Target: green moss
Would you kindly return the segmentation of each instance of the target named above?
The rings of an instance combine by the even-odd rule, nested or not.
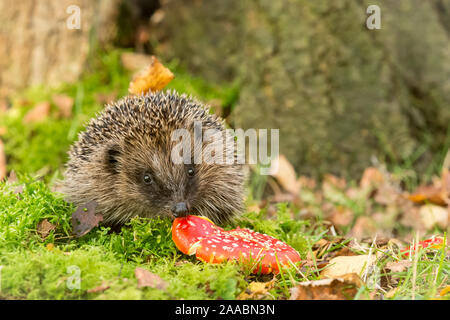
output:
[[[0,265],[3,266],[1,273],[1,297],[9,298],[46,299],[82,299],[89,298],[112,299],[233,299],[241,292],[244,275],[239,267],[231,263],[222,265],[210,265],[197,261],[178,252],[171,238],[171,222],[167,220],[134,219],[119,232],[110,232],[109,228],[102,227],[96,228],[83,238],[75,239],[70,237],[70,217],[75,208],[62,200],[60,195],[51,192],[43,182],[25,178],[16,184],[8,184],[3,181],[0,185]],[[169,284],[166,290],[150,288],[137,288],[137,281],[134,275],[134,269],[138,266],[143,267],[158,275]],[[44,241],[36,231],[36,225],[44,219],[58,226]],[[69,290],[67,282],[73,274],[70,270],[75,266],[75,270],[80,270],[81,281],[79,289]],[[111,288],[102,293],[90,293],[86,291],[100,285],[104,280]],[[19,194],[13,193],[19,185],[24,185],[23,191]],[[183,260],[181,265],[175,264]]]

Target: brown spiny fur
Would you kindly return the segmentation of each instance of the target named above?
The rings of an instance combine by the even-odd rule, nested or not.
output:
[[[171,159],[171,150],[178,141],[172,141],[171,134],[175,129],[184,128],[193,133],[194,121],[201,121],[203,130],[214,129],[223,134],[225,129],[222,120],[208,112],[200,103],[185,96],[181,96],[174,92],[150,93],[144,96],[129,96],[107,106],[81,133],[69,152],[69,159],[62,184],[62,191],[69,202],[82,205],[93,199],[98,203],[97,212],[103,213],[105,225],[121,225],[135,216],[149,217],[164,216],[172,217],[171,209],[176,202],[185,201],[190,205],[190,213],[208,217],[217,223],[224,222],[242,210],[244,176],[241,164],[210,164],[203,162],[195,165],[175,164]],[[151,185],[146,185],[142,180],[143,173],[152,175]],[[194,174],[191,178],[186,171],[188,167],[194,169]],[[204,140],[202,150],[206,145]]]

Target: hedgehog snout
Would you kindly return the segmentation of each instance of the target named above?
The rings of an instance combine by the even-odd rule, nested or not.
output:
[[[177,202],[171,209],[172,213],[176,218],[179,217],[183,217],[188,215],[190,210],[189,204],[186,202]]]

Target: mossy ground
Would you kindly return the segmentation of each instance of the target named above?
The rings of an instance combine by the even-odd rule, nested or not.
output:
[[[2,213],[0,217],[0,265],[2,265],[0,298],[50,299],[83,299],[87,298],[116,299],[233,299],[246,288],[247,282],[258,277],[250,274],[249,270],[235,264],[212,265],[198,261],[179,252],[171,239],[171,220],[158,220],[134,219],[118,232],[112,231],[105,227],[96,228],[87,235],[79,239],[72,238],[70,218],[74,208],[63,200],[61,195],[50,191],[43,181],[24,178],[15,184],[1,183],[0,188]],[[280,206],[278,218],[269,223],[261,214],[251,213],[244,216],[239,224],[251,227],[256,230],[274,235],[290,244],[305,256],[307,252],[308,244],[316,241],[317,237],[307,233],[305,221],[288,219],[287,206]],[[164,290],[148,288],[138,290],[134,272],[137,266],[143,267],[158,275],[168,283],[168,288]],[[71,290],[66,286],[72,274],[69,268],[74,266],[80,270],[82,280],[80,289]],[[37,224],[44,219],[57,226],[44,240],[36,229]],[[102,293],[87,293],[87,290],[99,286],[104,280],[111,288]],[[286,294],[283,281],[276,287],[272,293],[274,297]],[[20,194],[14,192],[19,185],[25,186]]]
[[[14,98],[6,117],[0,118],[0,127],[7,127],[7,132],[2,136],[7,156],[8,169],[16,172],[20,180],[14,183],[0,182],[0,298],[9,299],[234,299],[245,290],[251,281],[270,281],[272,276],[253,275],[244,267],[231,263],[219,265],[206,264],[179,252],[171,239],[171,221],[136,219],[117,232],[104,227],[95,228],[84,237],[77,239],[71,237],[71,216],[75,208],[63,200],[61,195],[51,190],[56,179],[60,178],[68,148],[88,120],[103,108],[98,98],[99,94],[107,95],[114,91],[117,98],[126,95],[130,75],[120,65],[120,52],[114,51],[100,57],[93,68],[80,82],[55,88],[40,87],[29,89]],[[331,238],[321,220],[321,203],[315,203],[313,194],[304,191],[301,198],[318,219],[315,224],[299,219],[299,209],[281,203],[274,214],[263,210],[254,213],[251,209],[227,228],[238,225],[274,236],[294,247],[305,260],[314,243],[323,237]],[[167,64],[176,76],[167,88],[194,95],[204,101],[219,100],[221,106],[231,110],[238,95],[236,86],[214,86],[190,75],[174,61]],[[420,259],[417,265],[415,294],[417,298],[434,298],[447,280],[450,273],[450,265],[443,249],[430,258]],[[59,119],[53,111],[45,122],[26,124],[22,121],[24,114],[38,102],[51,101],[54,94],[66,94],[74,98],[73,116],[69,119]],[[310,265],[298,272],[286,270],[276,276],[274,286],[264,298],[268,299],[284,299],[289,297],[291,288],[296,282],[319,279],[317,265]],[[166,289],[138,288],[134,271],[136,267],[144,268],[160,276],[168,285]],[[412,286],[412,269],[398,275],[403,280],[394,298],[411,298]],[[337,194],[337,198],[328,200],[361,214],[365,212],[366,203],[352,200]],[[254,177],[249,184],[249,200],[261,197],[265,177]],[[43,239],[37,230],[37,225],[45,218],[57,228]],[[79,269],[81,280],[79,288],[69,289],[72,277]],[[356,298],[369,299],[370,289],[363,286]],[[110,288],[96,293],[87,292],[104,283]],[[341,244],[328,249],[337,251]],[[15,192],[21,184],[22,192]]]

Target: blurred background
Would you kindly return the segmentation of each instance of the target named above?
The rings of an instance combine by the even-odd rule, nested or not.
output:
[[[284,155],[294,175],[320,181],[330,175],[357,182],[367,167],[376,167],[389,173],[399,186],[410,191],[440,175],[450,143],[450,0],[363,1],[255,0],[147,0],[0,0],[0,134],[2,153],[0,172],[4,178],[12,171],[42,177],[50,184],[61,176],[68,149],[85,123],[108,103],[125,95],[133,74],[149,63],[150,55],[156,55],[176,76],[167,88],[191,94],[212,107],[212,111],[224,117],[231,128],[280,128],[280,153]],[[368,6],[374,4],[380,7],[380,29],[371,30],[366,26]],[[265,191],[264,177],[255,184],[261,195]]]
[[[338,0],[331,2],[301,0],[193,1],[169,0],[66,0],[62,1],[28,0],[14,1],[0,0],[0,75],[1,117],[20,98],[19,104],[26,108],[38,102],[48,101],[53,109],[52,94],[64,92],[74,99],[73,119],[62,119],[65,128],[15,128],[3,135],[8,167],[30,172],[42,170],[46,173],[55,170],[63,159],[65,151],[85,117],[80,116],[98,110],[102,104],[126,94],[130,74],[145,65],[145,57],[124,56],[123,52],[154,54],[174,71],[177,81],[171,85],[182,91],[190,92],[207,102],[234,127],[280,128],[281,150],[299,173],[315,177],[328,173],[353,178],[359,177],[364,169],[375,162],[384,163],[413,182],[430,176],[439,170],[450,144],[450,1],[442,0],[383,1],[378,4],[381,11],[381,30],[368,30],[366,8],[374,1]],[[73,5],[79,8],[79,28],[68,28],[76,22]]]

